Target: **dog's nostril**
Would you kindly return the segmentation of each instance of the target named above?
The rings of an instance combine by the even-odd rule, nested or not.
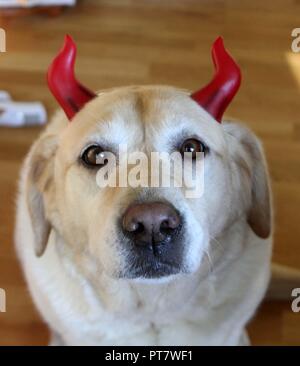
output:
[[[161,224],[160,229],[165,230],[163,229],[168,229],[170,227],[169,222],[169,220],[164,220]]]
[[[178,214],[176,213],[175,215],[171,215],[165,220],[163,220],[160,226],[160,229],[165,230],[165,229],[170,230],[176,229],[180,224],[180,218]]]
[[[143,224],[141,223],[137,223],[134,230],[133,230],[136,234],[141,233],[145,231],[145,228]]]
[[[144,231],[144,227],[143,224],[137,221],[132,220],[127,222],[123,219],[123,227],[126,227],[126,231],[131,232],[139,233]]]

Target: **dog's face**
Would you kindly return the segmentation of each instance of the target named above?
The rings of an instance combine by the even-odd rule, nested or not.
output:
[[[49,226],[54,227],[60,234],[82,270],[95,276],[103,271],[111,277],[155,279],[183,273],[193,273],[199,269],[209,254],[211,242],[236,220],[246,220],[257,235],[267,237],[270,231],[270,216],[268,187],[262,153],[256,139],[249,131],[234,124],[219,124],[184,92],[170,87],[130,87],[110,90],[102,93],[83,108],[69,124],[65,119],[53,136],[53,131],[34,146],[32,156],[32,172],[29,187],[36,187],[44,204],[37,207],[37,195],[29,194],[29,206],[34,221],[38,220],[35,211],[43,209],[42,221],[33,224],[37,231],[37,249],[40,255],[46,245]],[[100,188],[96,181],[97,173],[105,166],[96,163],[97,154],[107,151],[117,154],[120,143],[127,146],[128,152],[143,152],[150,158],[151,152],[199,151],[204,153],[204,193],[197,198],[189,198],[186,193],[188,187],[123,187],[119,186]],[[141,168],[149,170],[149,166]]]

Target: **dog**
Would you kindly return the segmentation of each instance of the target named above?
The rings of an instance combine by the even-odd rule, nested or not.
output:
[[[142,345],[147,346],[238,345],[250,344],[244,328],[262,300],[269,282],[272,245],[272,208],[268,174],[262,146],[253,133],[241,124],[222,120],[222,114],[238,89],[240,82],[240,72],[234,61],[225,49],[221,37],[214,43],[213,52],[216,74],[211,83],[192,95],[188,91],[166,86],[132,86],[109,89],[94,94],[74,78],[75,44],[68,35],[63,48],[50,67],[48,74],[49,87],[64,111],[59,111],[45,130],[33,145],[24,163],[20,178],[15,235],[17,251],[31,294],[40,313],[51,329],[51,345]],[[115,151],[116,145],[126,143],[129,151],[156,152],[183,151],[204,153],[204,189],[201,197],[187,198],[185,194],[186,187],[98,187],[95,174],[102,169],[95,158],[104,151]]]

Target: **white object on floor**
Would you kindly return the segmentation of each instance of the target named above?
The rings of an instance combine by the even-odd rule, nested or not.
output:
[[[0,100],[0,126],[15,127],[28,126],[37,125],[41,125],[45,124],[47,120],[47,116],[46,111],[42,103],[38,102],[30,102],[26,103],[22,102],[7,101]]]
[[[1,90],[0,91],[0,99],[1,103],[3,101],[7,101],[11,100],[11,97],[9,93],[5,91]]]
[[[0,7],[23,7],[44,6],[50,6],[65,5],[70,6],[75,5],[76,1],[77,0],[0,0]]]

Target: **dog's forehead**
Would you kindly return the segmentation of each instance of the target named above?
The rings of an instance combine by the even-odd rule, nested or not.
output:
[[[206,141],[220,148],[223,143],[222,128],[209,114],[191,99],[189,93],[185,90],[164,86],[132,86],[118,88],[98,93],[98,96],[81,110],[67,128],[63,137],[66,145],[80,146],[90,142],[103,142],[117,144],[127,144],[135,148],[142,144],[158,145],[172,137],[183,133],[187,135],[195,135],[196,130]]]
[[[153,126],[161,123],[162,120],[169,118],[176,113],[182,114],[190,109],[190,105],[194,103],[189,96],[189,92],[184,90],[166,86],[131,86],[112,89],[104,92],[99,92],[98,97],[93,100],[85,109],[84,113],[90,113],[95,114],[96,121],[113,121],[119,118],[132,125],[135,123],[142,125],[149,125]]]

